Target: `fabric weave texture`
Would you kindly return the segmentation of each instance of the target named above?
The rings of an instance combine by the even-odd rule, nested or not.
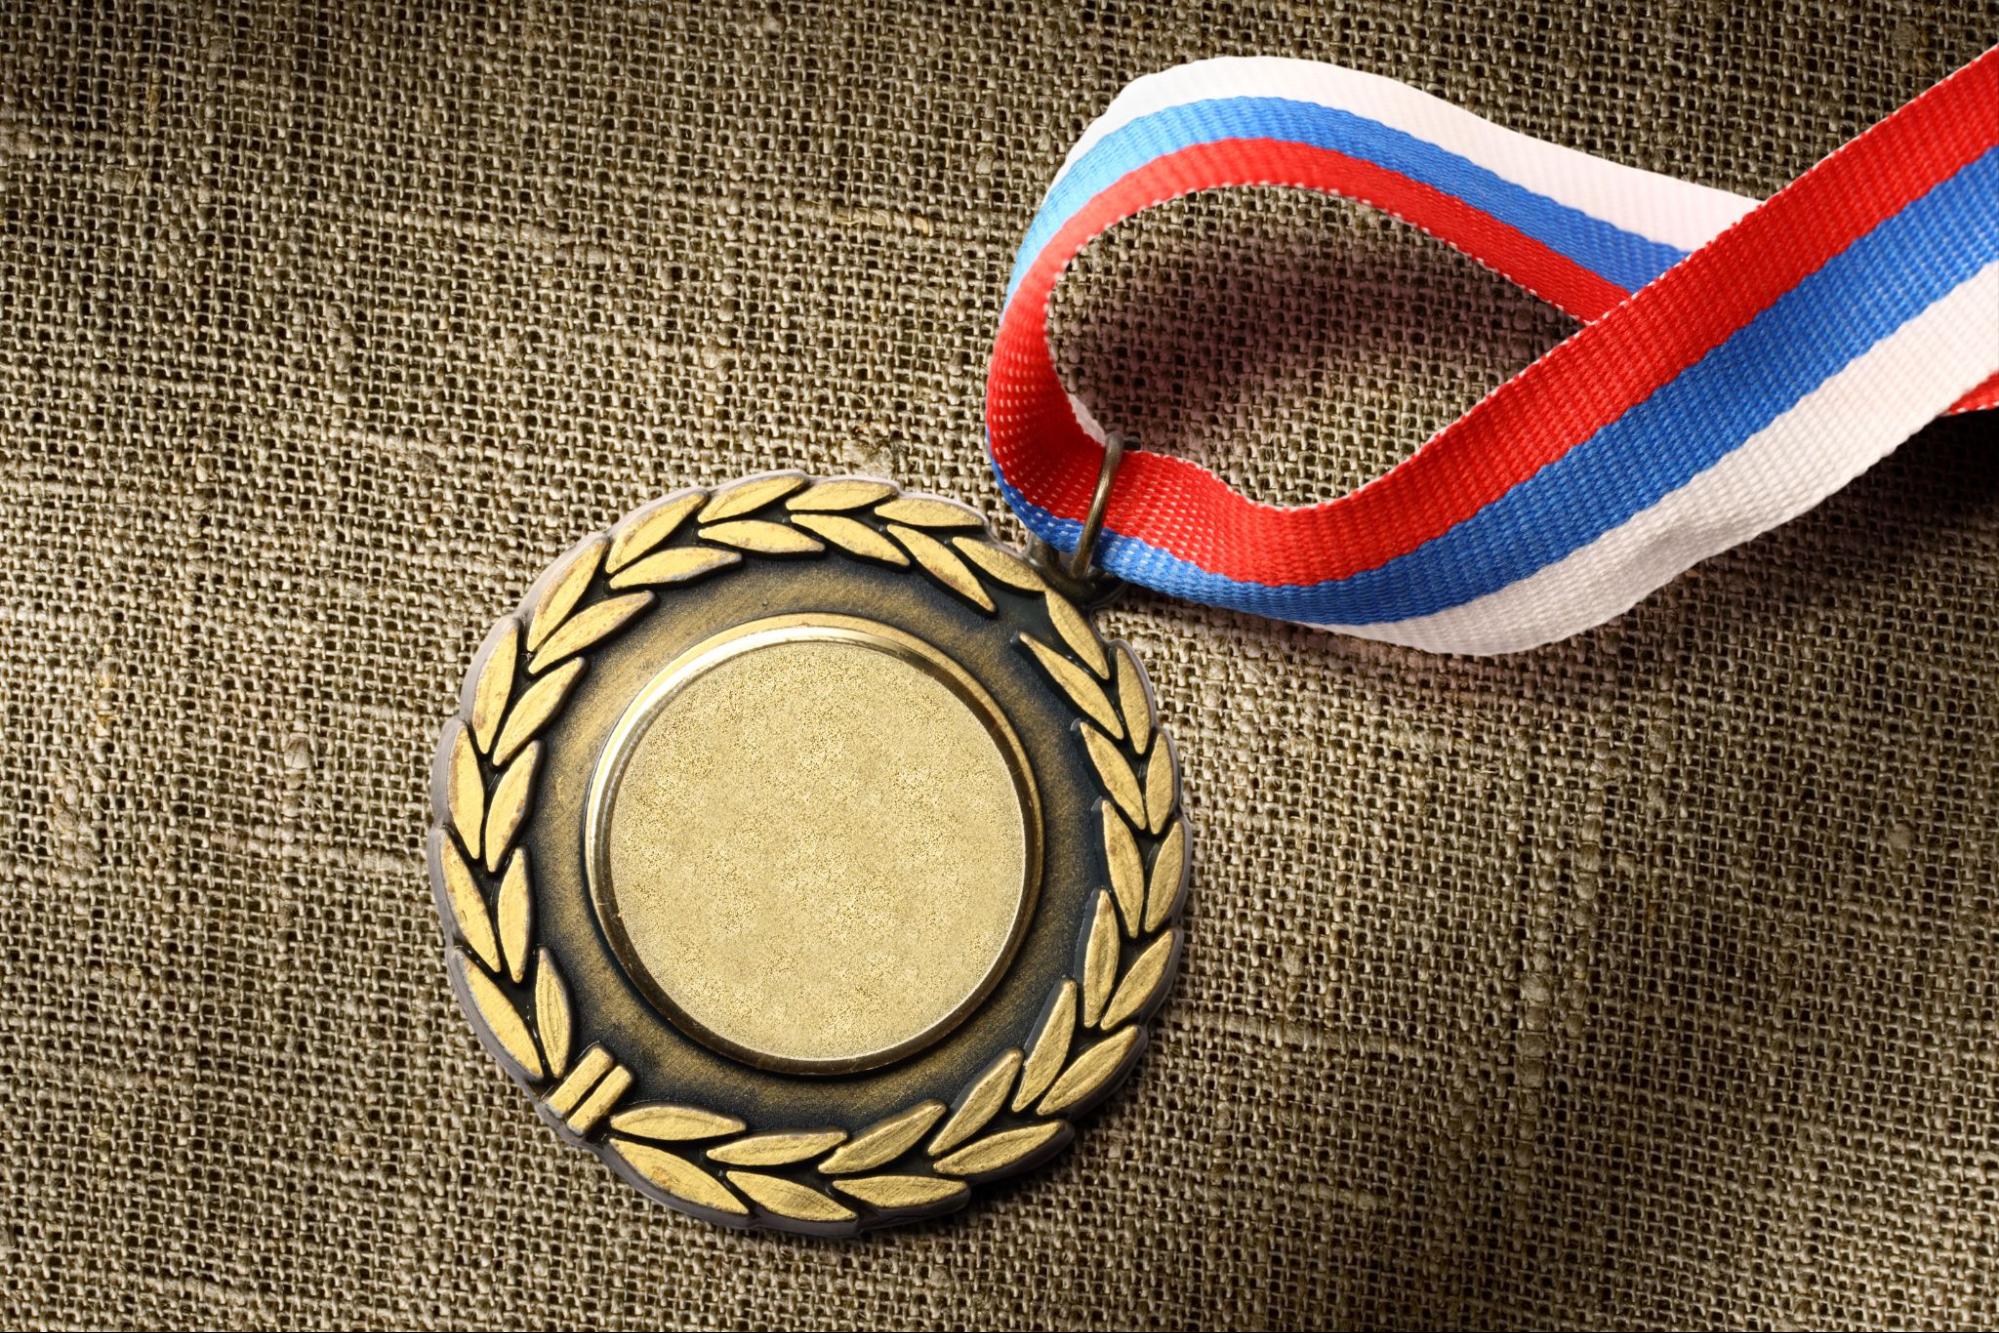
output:
[[[0,1010],[2,1319],[15,1326],[715,1327],[1995,1326],[1999,1311],[1999,447],[1976,416],[1936,423],[1815,513],[1705,564],[1605,628],[1517,657],[1439,658],[1136,595],[1106,616],[1148,665],[1180,748],[1199,838],[1184,972],[1137,1077],[1058,1163],[944,1221],[844,1244],[729,1233],[655,1207],[552,1137],[477,1044],[448,992],[422,858],[431,747],[480,635],[567,544],[661,491],[776,467],[877,473],[1003,514],[979,445],[984,365],[1015,242],[1072,138],[1131,76],[1208,54],[1296,54],[1389,74],[1521,131],[1704,183],[1764,196],[1999,35],[1999,5],[1782,3],[1077,4],[410,6],[247,1],[123,8],[14,4],[0,18]],[[1097,417],[1276,502],[1327,498],[1374,476],[1567,333],[1565,319],[1396,222],[1317,196],[1252,193],[1181,201],[1120,228],[1085,255],[1057,302],[1059,359]]]

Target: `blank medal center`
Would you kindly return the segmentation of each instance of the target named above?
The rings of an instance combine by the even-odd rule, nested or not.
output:
[[[884,627],[848,622],[724,636],[721,646],[669,669],[632,710],[635,724],[605,758],[618,765],[603,813],[600,905],[623,960],[681,1027],[713,1046],[763,1066],[822,1072],[877,1066],[939,1038],[981,998],[1009,958],[1028,905],[1034,843],[1024,758],[990,700],[934,649]]]

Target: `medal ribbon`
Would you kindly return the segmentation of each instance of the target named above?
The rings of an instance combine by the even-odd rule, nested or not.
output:
[[[1581,320],[1585,326],[1373,482],[1334,501],[1288,508],[1253,502],[1192,462],[1144,450],[1127,453],[1115,477],[1095,561],[1117,577],[1188,599],[1439,651],[1505,653],[1557,639],[1611,618],[1691,565],[1810,509],[1941,413],[1999,406],[1999,47],[1855,138],[1765,203],[1610,162],[1512,132],[1392,80],[1304,60],[1218,59],[1178,67],[1131,83],[1079,140],[1030,225],[1012,274],[991,363],[986,409],[990,457],[1004,495],[1034,533],[1064,551],[1076,546],[1105,455],[1100,431],[1058,380],[1046,335],[1052,292],[1064,269],[1093,237],[1132,214],[1193,191],[1251,185],[1299,186],[1367,202],[1423,229]]]

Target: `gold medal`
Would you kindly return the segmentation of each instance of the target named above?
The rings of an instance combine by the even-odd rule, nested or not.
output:
[[[959,1207],[976,1184],[1037,1165],[1071,1141],[1074,1123],[1128,1075],[1176,968],[1189,848],[1174,750],[1156,721],[1148,682],[1126,645],[1100,639],[1061,571],[1000,546],[976,512],[877,481],[779,474],[663,498],[568,552],[486,639],[438,751],[430,859],[453,987],[483,1040],[561,1136],[591,1149],[648,1195],[724,1224],[841,1234]]]

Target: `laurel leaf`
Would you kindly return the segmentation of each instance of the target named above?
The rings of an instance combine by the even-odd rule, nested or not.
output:
[[[957,503],[932,497],[904,496],[881,505],[874,511],[880,518],[918,528],[939,529],[978,528],[986,524],[981,514]]]
[[[822,1174],[837,1175],[869,1170],[893,1160],[914,1145],[948,1109],[942,1101],[928,1100],[878,1122],[854,1136],[852,1140],[829,1155],[817,1168]]]
[[[452,823],[470,855],[475,859],[479,856],[485,809],[485,794],[483,776],[469,729],[454,721],[450,760],[446,776],[446,803]]]
[[[1157,929],[1170,914],[1178,901],[1183,884],[1187,858],[1187,828],[1184,819],[1175,822],[1162,840],[1155,857],[1148,884],[1144,929],[1149,932]]]
[[[484,898],[454,840],[447,834],[439,834],[438,838],[441,878],[452,913],[457,936],[489,970],[498,971],[500,960],[492,924]]]
[[[591,646],[615,631],[653,602],[651,592],[638,592],[607,599],[572,617],[545,642],[532,658],[529,669],[531,674],[538,674],[550,666]]]
[[[1081,1104],[1102,1091],[1121,1067],[1143,1032],[1138,1026],[1127,1026],[1083,1052],[1068,1067],[1036,1108],[1039,1114],[1047,1115]]]
[[[1100,805],[1111,891],[1116,898],[1128,935],[1136,936],[1140,928],[1145,894],[1144,866],[1132,831],[1115,809],[1108,805]]]
[[[1126,971],[1102,1019],[1104,1029],[1113,1029],[1143,1010],[1159,993],[1172,958],[1177,937],[1177,931],[1166,931],[1146,948]]]
[[[857,1215],[850,1209],[818,1191],[784,1178],[745,1171],[730,1171],[725,1173],[729,1181],[755,1202],[770,1212],[790,1219],[809,1222],[836,1223],[853,1220]]]
[[[1051,1084],[1066,1058],[1074,1034],[1077,1002],[1077,987],[1073,981],[1065,980],[1058,989],[1055,1000],[1030,1048],[1022,1069],[1019,1085],[1012,1102],[1012,1109],[1017,1112],[1024,1110]]]
[[[516,621],[502,621],[504,629],[497,634],[474,687],[470,723],[476,743],[481,750],[490,752],[496,733],[510,697],[518,655],[519,630]]]
[[[1117,649],[1117,692],[1134,753],[1143,756],[1150,742],[1153,720],[1148,690],[1142,670],[1128,647],[1120,643]]]
[[[1084,722],[1081,727],[1086,749],[1096,771],[1106,790],[1134,823],[1143,824],[1145,817],[1144,805],[1136,777],[1117,746],[1094,727]]]
[[[743,1120],[691,1107],[669,1104],[652,1104],[630,1108],[611,1117],[611,1128],[615,1133],[659,1141],[686,1141],[720,1137],[741,1132],[746,1127]]]
[[[1070,1127],[1065,1121],[1055,1120],[995,1134],[980,1140],[934,1163],[934,1168],[942,1174],[968,1177],[996,1174],[1021,1164],[1070,1132]]]
[[[881,1175],[833,1181],[833,1187],[883,1211],[897,1211],[927,1208],[965,1199],[969,1196],[969,1188],[960,1181],[917,1175]]]
[[[1004,1053],[973,1081],[961,1098],[956,1108],[929,1144],[928,1151],[934,1156],[948,1151],[982,1129],[1001,1108],[1022,1059],[1021,1052],[1015,1048]]]
[[[1145,802],[1146,820],[1150,832],[1158,834],[1176,804],[1178,781],[1177,754],[1170,737],[1162,733],[1161,743],[1153,755],[1147,770]]]
[[[703,525],[714,524],[726,519],[733,519],[752,512],[797,490],[806,483],[801,474],[787,473],[741,481],[714,493],[700,513],[699,520]]]
[[[674,534],[706,497],[698,491],[660,498],[627,516],[612,530],[610,547],[605,560],[606,573],[615,574],[633,561],[651,552]]]
[[[526,639],[526,647],[531,652],[539,648],[565,621],[594,576],[607,544],[601,537],[579,547],[546,583],[530,619]]]
[[[745,1216],[750,1211],[716,1179],[678,1155],[640,1143],[613,1140],[608,1148],[626,1163],[636,1174],[662,1192],[690,1204],[719,1212]]]
[[[994,542],[985,538],[960,536],[953,539],[952,545],[970,561],[996,580],[1022,592],[1041,593],[1047,586],[1041,576],[1023,559]]]
[[[493,752],[493,762],[497,765],[506,763],[514,753],[541,729],[560,706],[569,690],[584,669],[584,659],[574,659],[543,677],[523,693],[509,713]]]
[[[901,550],[875,529],[853,519],[833,514],[804,513],[793,516],[792,523],[806,529],[854,555],[896,566],[908,566],[909,560]]]
[[[539,742],[529,744],[501,775],[488,808],[485,836],[485,862],[488,874],[496,874],[525,815],[541,750]]]
[[[819,482],[787,502],[787,508],[795,513],[847,511],[867,506],[895,494],[895,487],[887,482],[856,478],[844,478]]]
[[[1107,1003],[1116,979],[1120,953],[1120,941],[1115,910],[1109,893],[1100,891],[1097,898],[1085,952],[1082,993],[1082,1020],[1085,1026],[1095,1026]]]
[[[1021,638],[1043,669],[1081,711],[1087,715],[1115,740],[1124,734],[1116,712],[1100,686],[1085,670],[1031,634],[1023,632]]]
[[[518,984],[524,980],[530,949],[532,914],[527,848],[520,848],[513,852],[497,898],[498,935],[501,954],[511,980]]]
[[[770,1166],[783,1165],[813,1157],[842,1142],[846,1137],[845,1132],[835,1129],[824,1131],[775,1132],[746,1137],[709,1150],[708,1155],[712,1160],[740,1166]]]
[[[610,587],[614,590],[653,585],[685,583],[721,567],[739,563],[742,557],[737,552],[704,547],[683,546],[660,551],[639,560],[610,578]]]
[[[539,955],[534,997],[536,1019],[543,1050],[547,1057],[551,1076],[561,1077],[567,1066],[572,1034],[571,1011],[567,989],[548,950],[542,949]]]
[[[763,555],[797,555],[817,553],[824,549],[823,544],[809,534],[789,525],[764,520],[746,519],[714,524],[700,530],[701,539]]]
[[[451,968],[462,984],[481,1023],[493,1036],[506,1055],[530,1080],[539,1081],[543,1076],[543,1068],[525,1021],[513,1003],[484,971],[471,965],[462,951],[454,951],[451,956]]]
[[[948,588],[987,613],[995,611],[995,605],[975,574],[952,550],[924,532],[898,524],[891,524],[888,531],[917,561],[929,573]]]
[[[1045,593],[1045,603],[1052,622],[1062,639],[1082,662],[1099,678],[1108,678],[1110,669],[1102,644],[1081,612],[1068,598],[1052,588]]]

